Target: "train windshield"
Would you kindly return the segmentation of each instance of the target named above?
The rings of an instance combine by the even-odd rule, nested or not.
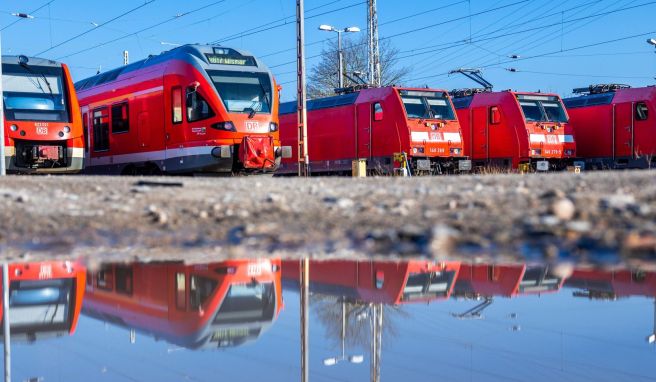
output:
[[[2,80],[4,94],[4,107],[7,120],[22,121],[20,120],[63,122],[70,122],[66,97],[66,91],[63,79],[63,71],[61,67],[45,67],[25,65],[4,64]]]
[[[208,73],[224,104],[229,112],[246,113],[262,113],[267,114],[271,112],[272,94],[271,80],[267,73],[255,73],[231,71],[208,70]]]
[[[427,299],[441,297],[445,297],[454,281],[455,276],[455,272],[451,271],[444,271],[446,272],[423,273],[411,273],[408,278],[406,285],[403,291],[403,301],[409,301],[421,299]]]
[[[535,266],[537,267],[528,267],[520,283],[519,290],[520,293],[535,293],[551,291],[557,291],[560,287],[561,279],[550,272],[548,268]]]
[[[240,323],[240,324],[252,322],[271,321],[275,310],[275,288],[273,283],[258,283],[254,281],[252,283],[244,284],[235,284],[231,285],[214,320],[214,324]]]
[[[11,331],[18,333],[26,333],[40,331],[54,331],[67,329],[70,321],[69,313],[72,297],[73,279],[58,279],[56,280],[22,281],[12,281],[10,287],[9,305],[10,309]]]
[[[400,90],[399,92],[407,114],[408,118],[434,119],[455,120],[455,114],[446,93],[442,92],[426,91],[420,91]]]
[[[561,101],[558,97],[550,96],[516,95],[517,97],[527,122],[567,122],[568,119]]]

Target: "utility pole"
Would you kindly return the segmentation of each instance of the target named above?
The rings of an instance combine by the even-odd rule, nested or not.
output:
[[[368,28],[369,50],[369,81],[372,86],[380,87],[382,82],[381,78],[380,59],[377,11],[377,0],[368,0]]]
[[[309,159],[307,143],[307,109],[305,63],[304,38],[304,0],[297,0],[297,79],[297,109],[298,143],[298,175],[305,177],[309,176]]]
[[[301,344],[301,382],[309,382],[309,258],[306,257],[300,260],[300,298]]]
[[[2,303],[3,309],[3,326],[4,348],[4,382],[11,382],[11,357],[10,334],[9,298],[9,277],[8,264],[4,263],[2,266],[2,273],[3,299]]]
[[[5,145],[5,126],[4,109],[3,100],[4,102],[2,83],[2,65],[1,42],[1,34],[0,37],[0,176],[6,176],[6,168]]]
[[[123,50],[123,54],[124,66],[127,66],[129,63],[129,53],[126,49],[124,52]]]
[[[373,382],[380,382],[382,343],[383,319],[383,304],[379,303],[376,303],[371,306],[371,324],[372,333],[371,346],[370,381]]]

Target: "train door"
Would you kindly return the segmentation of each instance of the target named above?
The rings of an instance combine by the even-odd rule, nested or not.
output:
[[[614,157],[629,157],[633,155],[632,139],[634,124],[634,117],[633,113],[634,103],[628,102],[614,105],[614,116],[615,114],[613,131],[614,139]]]
[[[371,157],[371,146],[372,124],[373,114],[370,103],[356,104],[357,112],[357,129],[356,133],[357,137],[357,148],[356,150],[357,158],[367,159]]]
[[[183,117],[184,111],[183,102],[184,104],[184,93],[182,87],[175,84],[169,88],[169,94],[164,96],[169,100],[163,104],[168,105],[169,111],[163,113],[167,116],[165,135],[166,158],[170,158],[179,155],[179,153],[175,153],[175,149],[179,149],[179,145],[184,142],[185,132]]]
[[[634,125],[633,136],[634,154],[643,157],[649,157],[646,159],[652,159],[656,151],[656,141],[653,137],[653,117],[650,113],[649,104],[644,101],[639,101],[635,103],[634,110]]]
[[[472,158],[475,160],[489,160],[488,116],[488,111],[487,107],[480,107],[478,108],[473,108],[470,123],[472,146]]]

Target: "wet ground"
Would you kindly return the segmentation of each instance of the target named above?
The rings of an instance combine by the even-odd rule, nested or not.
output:
[[[309,337],[309,381],[384,381],[417,380],[480,381],[656,381],[653,359],[656,348],[647,338],[656,332],[656,272],[625,268],[605,269],[574,267],[563,273],[543,264],[507,263],[498,264],[461,262],[344,260],[310,262]],[[232,260],[189,265],[178,262],[136,263],[108,263],[92,271],[71,263],[72,272],[88,276],[81,293],[55,287],[53,278],[23,285],[12,280],[10,319],[12,326],[12,376],[15,381],[255,381],[300,381],[300,348],[299,260],[267,259]],[[42,273],[45,264],[30,264]],[[82,306],[77,309],[67,310],[65,304]]]
[[[188,261],[202,261],[208,256],[216,258],[311,255],[316,256],[409,257],[500,256],[516,259],[566,258],[579,262],[613,262],[620,258],[643,260],[656,255],[656,184],[653,171],[575,173],[417,178],[377,178],[361,179],[339,178],[287,179],[255,177],[237,178],[21,177],[10,177],[0,180],[0,249],[4,257],[14,260],[36,260],[54,256],[75,258],[159,260],[184,258]]]

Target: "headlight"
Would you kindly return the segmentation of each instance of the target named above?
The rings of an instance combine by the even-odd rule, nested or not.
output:
[[[274,132],[278,131],[278,124],[273,122],[270,122],[269,126],[269,130],[270,132]]]
[[[235,126],[234,125],[231,121],[224,121],[226,122],[221,122],[211,125],[211,127],[218,130],[231,131],[235,132],[236,130]]]
[[[450,151],[451,154],[459,155],[461,153],[461,149],[459,148],[451,148]]]
[[[541,155],[541,149],[531,149],[531,155]]]
[[[10,130],[14,132],[18,130],[18,126],[14,124],[13,123],[10,127]]]
[[[569,156],[573,155],[573,150],[569,149],[564,151],[565,155]]]
[[[64,126],[64,130],[63,128],[64,133],[68,134],[69,133],[71,132],[71,128],[68,126]]]

